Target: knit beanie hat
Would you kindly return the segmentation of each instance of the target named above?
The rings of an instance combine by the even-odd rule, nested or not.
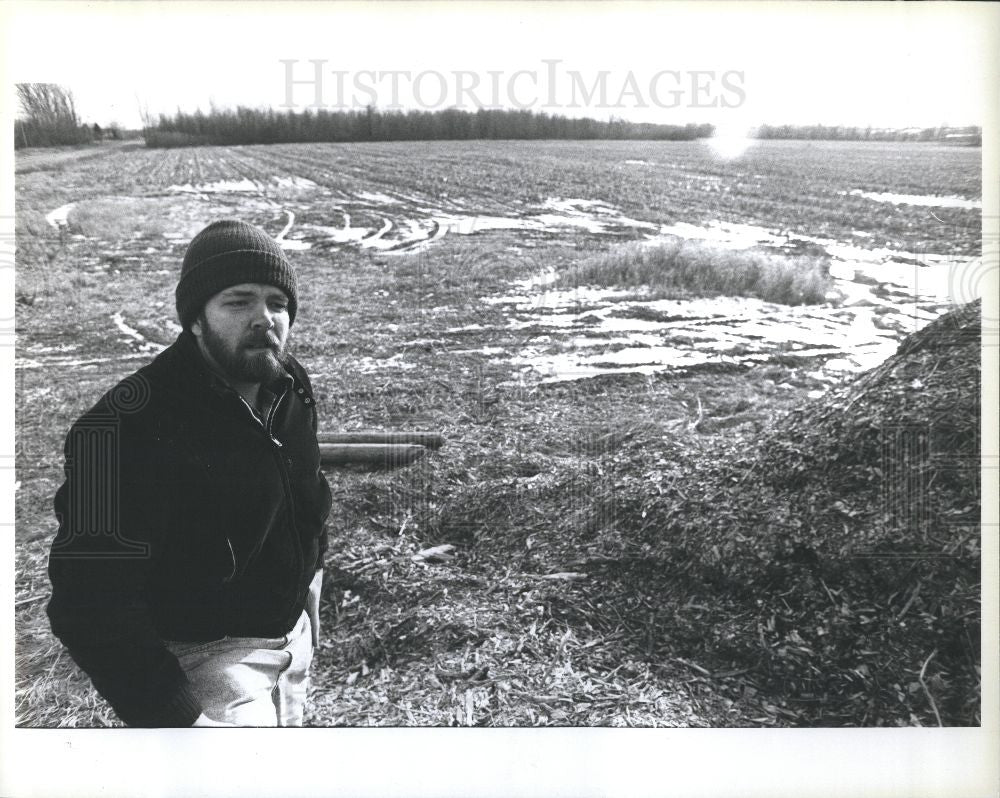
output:
[[[211,223],[193,238],[188,247],[183,262],[181,276],[175,292],[177,312],[183,328],[188,330],[208,300],[217,293],[230,286],[245,283],[260,283],[273,285],[284,291],[288,298],[289,325],[293,324],[297,308],[297,283],[295,270],[275,240],[262,230],[242,221],[227,219]]]

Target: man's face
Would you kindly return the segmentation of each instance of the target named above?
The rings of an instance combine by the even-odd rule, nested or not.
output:
[[[288,298],[282,290],[274,286],[256,283],[245,283],[228,287],[208,300],[201,314],[191,328],[211,366],[235,383],[268,383],[285,373],[282,364],[289,326]]]

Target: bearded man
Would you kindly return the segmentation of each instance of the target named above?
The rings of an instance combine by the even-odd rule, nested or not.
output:
[[[117,384],[73,425],[65,444],[65,481],[54,498],[59,527],[48,563],[53,592],[47,609],[53,631],[125,724],[132,726],[301,726],[312,652],[318,641],[318,608],[331,495],[320,466],[315,398],[305,370],[284,350],[297,310],[297,274],[277,243],[263,231],[241,221],[223,219],[202,230],[188,245],[175,295],[182,331],[176,341],[147,365]]]

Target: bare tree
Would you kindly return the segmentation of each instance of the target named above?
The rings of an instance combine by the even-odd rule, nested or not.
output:
[[[54,83],[18,83],[15,88],[24,118],[16,120],[15,146],[48,146],[83,143],[91,140],[92,132],[90,128],[80,124],[72,93],[69,89]]]

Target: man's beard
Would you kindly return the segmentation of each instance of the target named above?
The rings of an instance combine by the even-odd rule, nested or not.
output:
[[[229,348],[228,344],[202,319],[202,340],[207,351],[231,381],[267,384],[286,374],[283,364],[286,359],[283,347],[275,335],[268,331],[254,334],[240,341],[235,350]],[[249,353],[245,349],[268,347],[268,351]]]

